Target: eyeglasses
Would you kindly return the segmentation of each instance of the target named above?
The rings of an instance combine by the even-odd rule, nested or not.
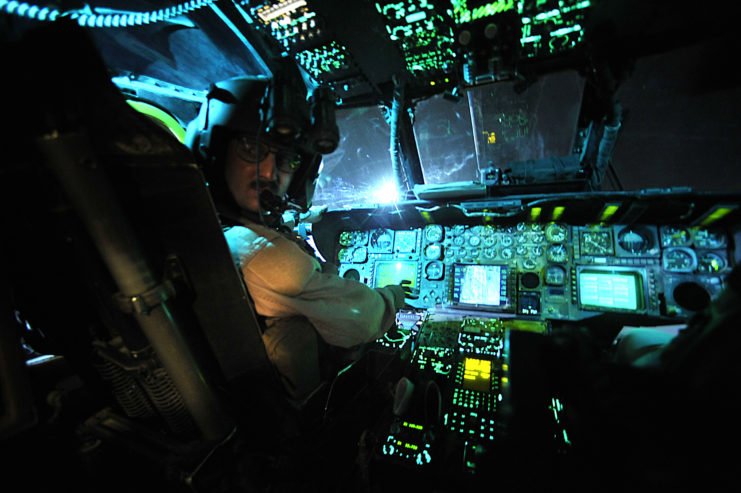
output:
[[[278,152],[278,149],[268,144],[259,141],[253,136],[248,136],[244,135],[237,138],[237,146],[236,151],[239,158],[247,162],[255,163],[259,163],[268,157],[269,154]]]
[[[239,158],[247,162],[254,163],[259,163],[266,159],[271,153],[276,155],[276,164],[280,172],[292,173],[299,167],[301,160],[299,155],[291,151],[273,146],[260,141],[254,136],[243,135],[237,138],[237,146],[236,151]]]

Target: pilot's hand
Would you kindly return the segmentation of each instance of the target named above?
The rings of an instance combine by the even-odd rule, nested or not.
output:
[[[321,206],[314,206],[310,207],[308,211],[299,215],[299,222],[308,223],[315,223],[321,220],[324,214],[328,209],[328,205]]]
[[[406,300],[407,299],[415,300],[419,298],[419,294],[412,289],[411,285],[412,281],[408,280],[402,280],[400,285],[404,291]]]

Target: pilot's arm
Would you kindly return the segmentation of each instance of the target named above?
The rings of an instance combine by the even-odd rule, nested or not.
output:
[[[399,285],[373,289],[359,282],[342,278],[333,272],[322,272],[321,264],[297,245],[277,232],[258,225],[247,227],[235,227],[226,232],[226,237],[233,255],[241,270],[258,314],[268,317],[289,317],[299,315],[305,316],[328,344],[348,348],[370,341],[382,336],[393,325],[396,313],[404,304],[404,291]]]

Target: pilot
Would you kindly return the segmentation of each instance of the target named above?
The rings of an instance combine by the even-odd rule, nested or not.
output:
[[[396,312],[404,306],[405,289],[395,285],[373,289],[359,282],[339,277],[336,266],[319,260],[296,235],[281,230],[271,223],[280,215],[274,205],[285,196],[293,177],[314,161],[314,180],[319,156],[305,145],[298,150],[295,137],[287,139],[271,128],[276,80],[259,77],[239,77],[216,83],[212,88],[196,119],[188,125],[185,143],[191,148],[203,170],[223,224],[227,241],[260,318],[267,355],[277,370],[290,397],[303,401],[338,369],[358,356],[366,343],[382,336],[394,324]],[[294,101],[297,120],[308,113],[304,84]]]

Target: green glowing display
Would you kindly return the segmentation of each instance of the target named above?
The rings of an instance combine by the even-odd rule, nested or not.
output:
[[[314,77],[321,80],[326,74],[348,69],[349,67],[349,55],[347,49],[343,46],[333,41],[330,44],[311,49],[303,50],[296,55],[297,61]]]
[[[412,289],[416,288],[417,267],[416,262],[410,261],[382,261],[376,263],[375,278],[375,287],[382,287],[394,284],[399,284],[404,280],[411,281],[410,288]]]
[[[443,71],[455,59],[455,54],[452,49],[453,41],[452,31],[443,18],[436,10],[433,2],[426,0],[406,0],[394,2],[376,2],[376,10],[383,16],[386,23],[386,30],[390,39],[399,47],[404,56],[407,70],[415,76],[445,82]]]
[[[454,0],[450,2],[453,7],[453,13],[455,21],[459,24],[471,22],[505,12],[513,10],[515,6],[514,0],[497,0],[470,8],[468,6],[468,0]]]
[[[589,269],[579,272],[578,279],[579,302],[584,307],[612,310],[638,310],[643,308],[642,289],[642,278],[637,272],[602,271]]]
[[[520,42],[523,49],[523,55],[530,58],[534,57],[554,55],[575,48],[582,41],[584,34],[582,26],[586,18],[587,11],[591,5],[590,0],[563,0],[559,1],[551,0],[530,0],[518,3],[518,12],[521,16],[522,25]]]

